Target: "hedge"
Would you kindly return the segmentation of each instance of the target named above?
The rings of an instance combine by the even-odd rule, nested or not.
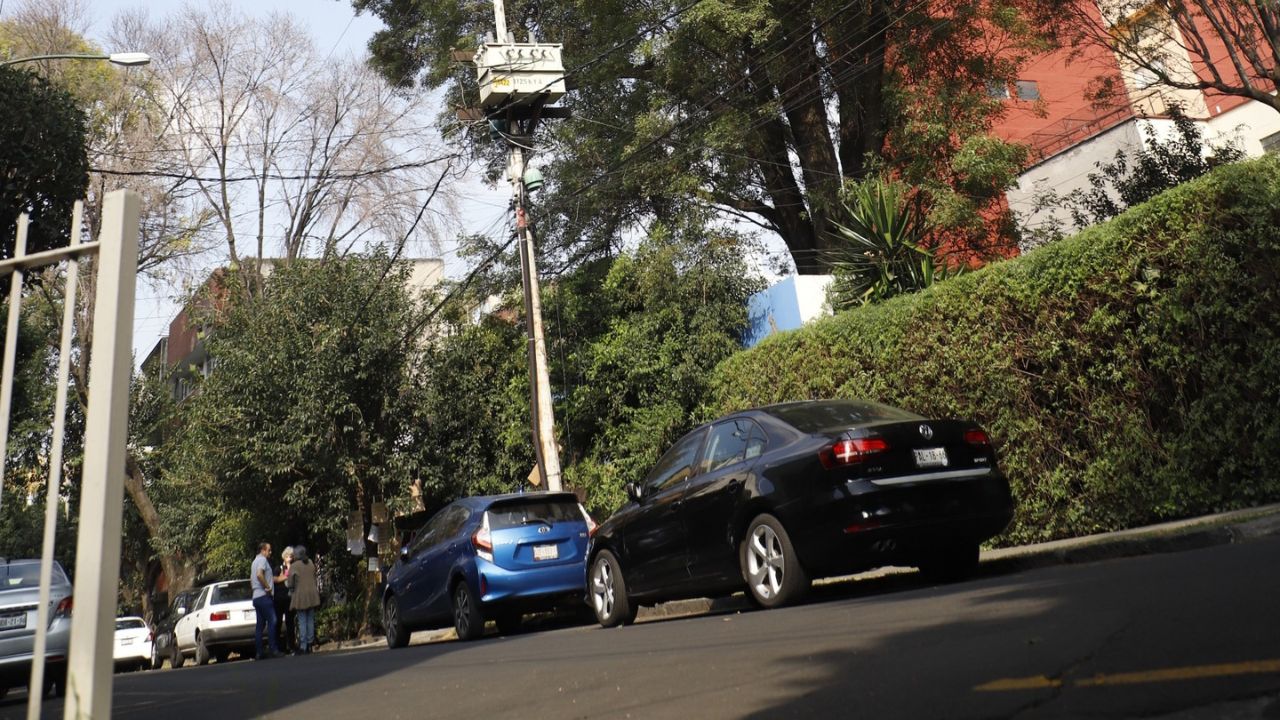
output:
[[[744,407],[804,398],[853,397],[875,399],[926,415],[974,418],[991,432],[1018,502],[1014,523],[995,543],[1018,544],[1111,530],[1280,500],[1280,228],[1280,160],[1269,158],[1225,167],[1167,192],[1109,222],[1068,239],[884,304],[853,310],[771,338],[717,366],[703,413],[708,417]]]

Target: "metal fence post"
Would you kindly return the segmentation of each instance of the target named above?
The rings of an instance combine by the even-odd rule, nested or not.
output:
[[[88,401],[75,575],[75,597],[69,651],[64,718],[110,718],[111,710],[114,618],[117,606],[128,416],[129,387],[132,361],[132,329],[135,295],[140,199],[134,191],[118,190],[105,197],[98,263],[96,301],[93,324],[94,344],[90,360]]]
[[[11,275],[8,314],[4,347],[3,368],[0,372],[0,504],[3,504],[3,492],[5,461],[7,457],[7,443],[10,419],[20,316],[21,295],[25,273],[17,267]],[[14,259],[21,260],[25,255],[29,219],[26,213],[22,213],[18,220]]]

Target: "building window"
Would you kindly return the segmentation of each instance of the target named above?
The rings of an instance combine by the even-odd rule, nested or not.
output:
[[[1041,96],[1039,91],[1037,82],[1029,80],[1018,80],[1016,83],[1017,99],[1025,101],[1031,101],[1040,100]]]
[[[1008,86],[1002,82],[994,81],[987,84],[987,93],[989,97],[998,100],[1003,100],[1011,98]]]
[[[1280,153],[1280,132],[1277,132],[1262,138],[1260,141],[1265,153]]]

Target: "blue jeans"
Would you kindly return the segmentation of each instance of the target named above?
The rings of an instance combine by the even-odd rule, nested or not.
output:
[[[298,624],[298,638],[299,646],[304,652],[310,650],[315,641],[315,608],[295,611]]]
[[[274,602],[271,595],[264,595],[253,599],[252,603],[256,613],[255,635],[254,633],[256,657],[260,658],[264,657],[264,629],[266,630],[269,641],[269,647],[272,654],[279,652],[276,636],[277,623]]]

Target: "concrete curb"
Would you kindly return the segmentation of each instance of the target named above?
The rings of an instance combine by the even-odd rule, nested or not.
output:
[[[1162,553],[1186,551],[1280,535],[1280,503],[1265,506],[1113,532],[1023,546],[982,551],[980,573],[999,574],[1036,568]],[[716,612],[727,612],[749,608],[752,604],[741,593],[730,597],[686,599],[640,608],[636,622]],[[821,579],[814,584],[822,585],[915,572],[911,568],[889,567],[855,575]],[[322,652],[373,647],[385,644],[381,637],[347,642],[317,650]],[[427,633],[416,633],[411,645],[418,645],[456,638],[451,629]]]

